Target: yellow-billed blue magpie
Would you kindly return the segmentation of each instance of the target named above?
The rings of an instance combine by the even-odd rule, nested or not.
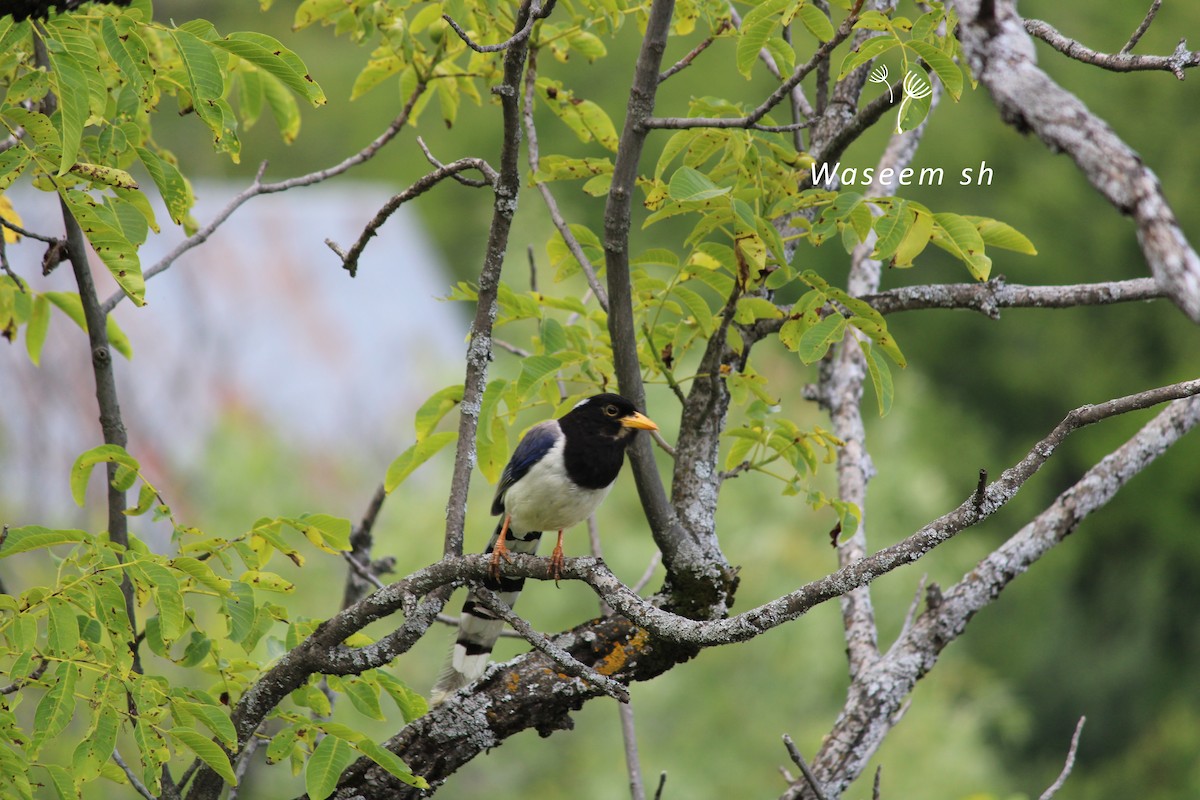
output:
[[[500,577],[500,559],[508,560],[508,552],[535,554],[543,531],[556,530],[559,537],[551,556],[551,575],[557,581],[563,564],[562,532],[589,517],[607,494],[622,467],[625,450],[638,430],[657,430],[657,425],[638,411],[631,402],[618,394],[606,393],[585,398],[560,419],[535,424],[519,442],[501,476],[490,511],[502,517],[485,552],[492,553],[491,572],[483,585],[497,591],[511,608],[523,587],[524,579]],[[486,668],[493,645],[505,623],[479,602],[473,591],[468,596],[461,611],[457,638],[449,662],[432,690],[432,703],[437,704],[453,692],[477,678]]]

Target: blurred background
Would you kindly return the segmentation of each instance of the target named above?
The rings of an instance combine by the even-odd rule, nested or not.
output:
[[[130,445],[183,522],[214,534],[242,532],[260,516],[320,511],[358,520],[390,461],[412,443],[411,413],[434,390],[461,380],[469,308],[440,300],[456,281],[473,279],[481,263],[492,205],[485,193],[442,184],[387,222],[352,280],[322,241],[350,242],[385,199],[428,170],[410,128],[373,160],[331,184],[252,199],[207,243],[148,284],[148,307],[119,306],[114,316],[131,338],[135,357],[116,361]],[[914,694],[912,705],[872,764],[882,766],[884,798],[1035,798],[1058,774],[1077,718],[1088,716],[1074,773],[1060,797],[1084,800],[1175,800],[1200,794],[1200,440],[1192,433],[977,617]],[[878,469],[867,508],[871,547],[894,543],[971,493],[980,467],[998,475],[1074,407],[1197,376],[1200,332],[1166,301],[1095,309],[1006,311],[999,322],[968,312],[930,311],[888,320],[910,363],[896,378],[896,402],[888,418],[869,420],[868,442]],[[743,646],[709,650],[658,680],[632,687],[643,768],[651,785],[666,770],[665,798],[764,797],[782,792],[785,732],[811,757],[842,705],[846,666],[837,605],[831,604]],[[914,187],[910,195],[936,210],[994,216],[1030,236],[1039,256],[994,253],[994,270],[1012,282],[1053,284],[1141,277],[1148,272],[1129,223],[1098,198],[1069,161],[999,122],[984,89],[937,108],[914,167],[944,167],[943,187]],[[399,90],[389,82],[351,104],[348,90],[369,54],[324,28],[290,32],[296,3],[204,5],[161,0],[155,15],[180,22],[202,13],[222,32],[261,29],[299,53],[331,99],[327,107],[305,110],[299,140],[285,147],[267,119],[245,134],[241,165],[211,154],[208,134],[194,120],[163,113],[157,133],[197,181],[197,219],[204,224],[269,161],[268,180],[330,166],[372,140],[399,111]],[[100,528],[99,503],[76,509],[65,479],[76,454],[100,442],[85,338],[56,311],[40,368],[31,366],[20,344],[0,349],[0,521]],[[1102,116],[1156,171],[1190,241],[1200,244],[1200,74],[1181,83],[1168,73],[1113,74],[1073,62],[1038,44],[1042,67]],[[528,731],[462,770],[439,797],[627,797],[617,708],[605,699],[578,712],[575,730],[543,740]],[[736,611],[764,602],[834,568],[827,520],[765,479],[743,475],[724,489],[718,526],[726,556],[742,570]],[[922,560],[873,584],[883,643],[895,635],[921,578],[949,586],[1153,413],[1118,418],[1075,434],[1005,511]],[[402,574],[439,557],[450,469],[444,457],[424,466],[388,500],[378,524],[376,556],[395,555]],[[714,95],[757,103],[771,88],[763,73],[748,83],[735,71],[731,43],[721,42],[667,84],[659,114],[684,114],[691,96]],[[1103,52],[1119,51],[1149,3],[1107,7],[1023,1],[1020,10]],[[627,474],[600,513],[605,556],[623,580],[635,582],[654,553]],[[619,127],[639,37],[627,24],[602,62],[553,64],[567,85],[606,108]],[[497,159],[499,109],[463,105],[456,125],[445,129],[431,106],[419,131],[442,162],[469,155]],[[560,630],[597,612],[588,589],[531,584],[517,610],[542,631]],[[525,193],[514,229],[506,278],[517,289],[528,288],[528,245],[541,265],[552,228],[536,193]],[[312,557],[289,604],[313,618],[328,616],[341,599],[342,561]],[[821,422],[800,396],[813,374],[784,350],[763,347],[756,362],[786,406]],[[1200,44],[1200,5],[1168,2],[1136,52],[1167,54],[1184,35]],[[393,668],[413,688],[427,690],[453,637],[449,629],[433,633]],[[886,273],[883,286],[969,280],[961,265],[931,252],[914,269]],[[14,267],[39,289],[71,290],[69,269],[38,277],[40,249],[10,247]],[[12,195],[29,228],[56,233],[54,199],[28,189]],[[566,215],[598,228],[604,203],[565,183],[553,187]],[[492,487],[475,475],[467,547],[481,549],[493,524],[487,513]],[[796,257],[832,280],[844,280],[847,258],[836,242]],[[541,152],[582,153],[572,134],[539,109]],[[291,796],[277,768],[250,774],[242,799]],[[873,167],[887,134],[882,124],[850,149],[842,165]],[[672,439],[677,406],[665,387],[651,387],[648,412]],[[149,265],[184,237],[169,225],[142,250]],[[994,171],[991,186],[958,186],[957,172],[984,162]],[[669,225],[636,237],[635,246],[675,246]],[[346,719],[383,738],[397,726],[364,720],[345,708]],[[517,375],[517,357],[497,351],[493,375]],[[10,592],[39,578],[1,567]],[[139,518],[133,529],[150,540],[167,534]],[[570,555],[588,549],[582,528],[567,540]],[[505,639],[496,656],[514,656],[526,646]],[[668,63],[695,45],[695,36],[668,50]],[[846,797],[870,798],[869,774]],[[650,137],[649,160],[666,137]]]

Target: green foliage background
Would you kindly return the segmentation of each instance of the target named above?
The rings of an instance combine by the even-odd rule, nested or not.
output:
[[[1192,435],[983,613],[915,693],[911,708],[879,755],[885,798],[1002,798],[1037,795],[1057,774],[1076,719],[1088,716],[1078,763],[1064,798],[1179,800],[1200,795],[1200,684],[1193,675],[1200,660],[1200,538],[1200,442]],[[995,474],[1016,459],[1072,407],[1195,376],[1200,335],[1172,307],[1157,303],[1064,311],[1009,310],[998,323],[967,312],[928,312],[889,319],[910,366],[895,373],[897,401],[888,417],[872,422],[867,440],[879,471],[867,510],[872,547],[893,543],[969,494],[981,466]],[[841,705],[845,666],[838,614],[831,603],[800,622],[742,646],[705,651],[697,660],[632,690],[645,772],[668,772],[666,797],[767,797],[783,788],[774,768],[788,761],[778,736],[786,731],[810,754]],[[984,159],[995,174],[989,187],[916,188],[911,197],[930,206],[1005,220],[1030,237],[1040,255],[996,257],[994,270],[1019,283],[1066,283],[1137,277],[1146,272],[1129,223],[1118,219],[1067,162],[998,121],[984,91],[967,89],[958,105],[942,99],[914,167],[943,166],[949,176]],[[292,4],[279,2],[263,16],[248,2],[204,9],[220,31],[259,30],[273,34],[300,55],[326,91],[328,107],[304,110],[300,139],[284,148],[267,120],[242,135],[242,164],[211,154],[211,135],[191,120],[165,121],[158,134],[190,173],[249,181],[260,159],[270,159],[274,175],[299,174],[328,164],[367,142],[396,114],[400,94],[389,84],[351,103],[345,99],[365,57],[358,48],[315,27],[291,35]],[[1164,73],[1107,74],[1040,48],[1042,66],[1110,123],[1156,169],[1189,238],[1200,241],[1200,207],[1192,183],[1200,168],[1200,87]],[[381,465],[355,463],[351,445],[340,455],[343,490],[321,498],[296,490],[282,465],[308,457],[235,417],[216,433],[194,475],[195,525],[209,531],[245,527],[268,507],[283,515],[318,506],[353,519],[381,474]],[[613,704],[596,701],[577,714],[576,731],[542,740],[529,731],[462,771],[440,796],[619,797],[625,793],[620,738]],[[726,488],[718,524],[727,555],[742,568],[739,609],[770,599],[836,565],[827,537],[774,483],[743,475]],[[884,635],[897,631],[920,578],[949,584],[1149,416],[1114,419],[1074,437],[1001,515],[912,567],[882,578],[873,589]],[[396,553],[401,574],[437,558],[449,466],[437,458],[391,499],[379,523],[378,553]],[[454,271],[445,284],[471,278],[481,259],[490,207],[445,188],[425,196],[417,207]],[[659,114],[683,114],[692,95],[759,98],[770,89],[760,73],[749,83],[734,68],[733,44],[720,41],[696,66],[671,80]],[[626,485],[606,503],[601,520],[606,557],[624,580],[635,581],[653,551],[632,492]],[[1043,1],[1021,3],[1023,15],[1044,18],[1097,50],[1118,50],[1145,9],[1109,14]],[[569,63],[567,82],[609,110],[620,108],[639,37],[628,25],[600,64]],[[430,144],[442,161],[477,154],[492,159],[498,138],[499,110],[485,102],[480,109],[464,102],[456,123]],[[518,610],[542,630],[560,629],[596,612],[593,596],[581,586],[529,586]],[[506,277],[522,289],[526,242],[535,244],[540,264],[552,229],[534,193],[524,195]],[[409,139],[386,149],[356,177],[402,187],[427,169]],[[1169,53],[1180,30],[1200,40],[1200,9],[1168,3],[1138,51]],[[303,592],[304,614],[323,616],[340,598],[342,566],[332,559],[305,567],[304,585],[328,586],[328,594]],[[402,679],[418,690],[430,684],[452,636],[429,636],[403,665]],[[935,252],[914,270],[885,275],[885,286],[964,280],[962,266]],[[759,367],[783,396],[798,399],[807,376],[783,349]],[[555,190],[567,216],[598,226],[603,203],[564,184]],[[835,246],[803,251],[806,264],[835,283],[845,275],[845,254]],[[475,480],[468,548],[482,547],[490,488]],[[845,164],[872,166],[888,126],[882,124],[842,157]],[[574,138],[539,115],[542,152],[570,152]],[[247,785],[242,798],[282,796],[274,773],[266,786]],[[158,2],[158,18],[188,17],[191,3]],[[521,370],[516,358],[499,353],[495,373],[514,378]],[[680,232],[666,224],[645,233],[645,245]],[[382,738],[397,727],[394,715],[366,733]],[[663,390],[647,410],[674,408]],[[871,796],[864,780],[847,794],[853,800]],[[525,648],[502,643],[498,658]]]

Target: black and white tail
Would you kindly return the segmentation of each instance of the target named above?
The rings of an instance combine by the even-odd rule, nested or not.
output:
[[[454,692],[478,678],[486,670],[494,644],[505,623],[477,600],[475,592],[470,591],[460,613],[457,638],[447,663],[431,691],[431,704],[437,706]],[[535,531],[517,535],[510,529],[506,534],[505,542],[509,552],[536,555],[542,532]],[[512,609],[524,585],[524,578],[501,578],[497,582],[485,578],[484,585],[498,592],[502,600]],[[492,553],[503,525],[503,516],[484,552]]]

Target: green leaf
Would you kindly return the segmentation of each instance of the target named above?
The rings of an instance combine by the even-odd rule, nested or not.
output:
[[[910,41],[906,45],[916,52],[935,72],[947,91],[955,101],[959,101],[963,87],[963,75],[960,69],[946,53],[929,43],[922,41]]]
[[[254,32],[237,32],[211,42],[213,46],[221,48],[253,64],[275,77],[315,107],[326,103],[326,98],[321,88],[312,78],[303,62],[297,55],[271,36]]]
[[[842,338],[848,321],[839,313],[832,313],[804,332],[800,339],[797,350],[798,355],[805,364],[811,364],[823,358],[830,347]]]
[[[47,27],[48,36],[45,41],[51,67],[51,80],[59,102],[61,133],[61,153],[57,176],[63,176],[75,162],[81,145],[83,130],[89,116],[89,99],[90,91],[85,66],[89,61],[96,61],[95,47],[91,39],[70,18],[60,17]]]
[[[71,604],[60,597],[52,596],[46,602],[48,610],[47,627],[47,651],[52,655],[68,658],[75,654],[79,646],[80,634],[75,611]]]
[[[792,0],[764,0],[745,15],[738,34],[736,54],[736,63],[739,71],[748,78],[760,51],[765,47],[768,40],[780,26],[781,20],[776,18],[790,4]]]
[[[382,670],[377,670],[374,674],[375,679],[392,698],[401,713],[406,724],[422,716],[429,711],[426,699],[390,673]]]
[[[843,79],[852,71],[859,66],[900,45],[900,41],[892,36],[878,36],[866,40],[856,51],[849,53],[843,61],[838,77],[839,81]]]
[[[892,260],[892,266],[899,267],[907,267],[912,265],[913,259],[923,251],[930,241],[934,231],[934,219],[932,215],[923,209],[914,209],[914,219],[897,248]]]
[[[218,739],[228,747],[235,747],[237,738],[235,728],[227,712],[221,706],[197,702],[180,702],[186,711],[197,718],[216,735]]]
[[[323,800],[333,793],[342,772],[355,758],[355,749],[343,739],[327,734],[316,747],[305,768],[305,789],[312,800]]]
[[[216,772],[227,783],[231,785],[237,785],[237,778],[233,770],[227,753],[210,739],[197,731],[191,729],[175,727],[167,731],[170,736],[188,748],[202,761]]]
[[[34,718],[34,728],[31,746],[33,753],[37,753],[43,743],[55,739],[63,732],[74,716],[76,701],[74,692],[79,669],[72,663],[64,661],[58,665],[53,674],[51,687],[38,703]]]
[[[149,67],[147,53],[144,44],[133,27],[127,27],[124,37],[119,31],[112,17],[105,17],[101,24],[102,37],[109,54],[118,67],[121,77],[128,82],[139,95],[144,90],[147,82],[147,77],[141,70]],[[140,48],[140,52],[135,53]]]
[[[393,461],[386,472],[384,484],[387,492],[392,492],[418,467],[447,445],[457,439],[457,432],[453,431],[433,432],[424,439],[411,446]]]
[[[671,199],[680,202],[699,202],[725,195],[732,191],[730,187],[719,187],[706,175],[691,167],[683,166],[676,170],[669,181],[668,194]]]
[[[127,239],[122,231],[106,222],[98,210],[96,202],[89,196],[80,191],[69,190],[63,193],[65,202],[99,257],[127,296],[138,306],[144,305],[145,285],[136,247]]]
[[[601,106],[590,100],[583,100],[577,103],[576,108],[584,124],[595,138],[597,142],[610,151],[616,152],[619,140],[614,126],[608,115]]]
[[[286,519],[285,522],[301,531],[316,546],[331,553],[346,551],[350,549],[351,525],[347,519],[335,517],[327,514],[304,514],[295,519]]]
[[[162,197],[171,218],[176,224],[184,224],[194,203],[194,198],[191,187],[175,165],[165,160],[146,147],[136,147],[136,153],[146,168]]]
[[[1037,255],[1037,250],[1029,239],[1011,226],[998,220],[975,216],[963,216],[975,226],[986,246],[1004,249],[1028,255]]]
[[[463,391],[463,384],[454,384],[437,392],[422,404],[416,413],[414,423],[417,441],[422,441],[428,437],[448,412],[454,408],[462,401]]]
[[[230,591],[224,601],[225,615],[228,620],[229,628],[229,638],[236,643],[242,643],[250,633],[253,627],[255,616],[255,602],[252,587],[238,581],[231,582]]]
[[[799,10],[799,15],[803,24],[813,36],[823,43],[827,42],[834,37],[834,29],[830,20],[822,11],[813,4],[805,3]]]
[[[523,359],[521,374],[517,382],[517,392],[523,397],[527,397],[530,393],[555,374],[562,367],[563,359],[554,356],[544,355],[535,355]]]
[[[677,285],[671,289],[671,294],[683,303],[691,314],[692,318],[705,336],[711,336],[715,325],[714,315],[706,300],[696,292],[683,286]]]
[[[60,800],[77,800],[81,796],[69,771],[60,765],[44,763],[40,765],[49,774],[51,784]]]
[[[236,157],[241,145],[232,126],[232,115],[224,98],[224,73],[212,51],[210,44],[182,28],[177,28],[170,33],[176,43],[186,73],[194,111],[213,133],[215,148],[220,152],[228,152]]]
[[[859,344],[863,351],[867,367],[875,391],[880,417],[885,416],[890,410],[894,397],[894,388],[891,373],[886,361],[879,353],[876,348],[872,347],[866,342],[860,340]]]
[[[430,786],[425,779],[412,773],[404,762],[395,754],[369,739],[364,738],[355,743],[357,749],[391,774],[405,783],[420,789],[426,789]]]
[[[379,687],[366,680],[350,677],[343,680],[344,691],[350,699],[353,706],[363,715],[373,719],[382,721],[386,719],[382,712],[379,700]]]
[[[95,447],[81,454],[73,464],[70,474],[70,486],[73,497],[78,505],[82,507],[86,499],[86,490],[92,467],[99,463],[115,463],[136,471],[139,467],[138,461],[131,456],[121,446],[105,444]]]

